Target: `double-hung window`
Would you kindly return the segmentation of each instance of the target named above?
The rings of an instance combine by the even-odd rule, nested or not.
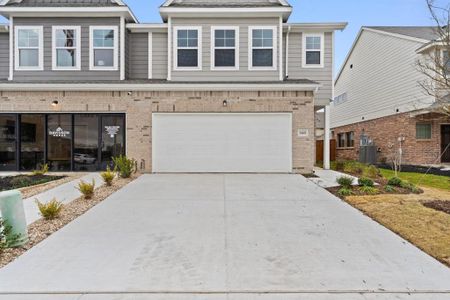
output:
[[[81,56],[80,45],[81,41],[80,34],[81,30],[79,26],[53,26],[53,36],[52,65],[54,70],[81,70]]]
[[[201,27],[176,27],[174,37],[175,53],[174,57],[175,63],[174,65],[176,70],[201,70],[202,66],[202,58],[201,54],[202,42],[202,32]]]
[[[313,34],[303,33],[303,56],[302,63],[304,68],[324,68],[324,34]]]
[[[277,57],[277,46],[277,27],[263,27],[249,27],[249,69],[252,70],[262,70],[260,69],[276,70],[277,62],[276,63]]]
[[[432,127],[431,123],[417,123],[416,126],[416,139],[421,140],[430,140],[432,137]]]
[[[43,62],[44,58],[43,51],[43,26],[15,26],[15,70],[43,70]]]
[[[90,26],[90,70],[118,70],[118,38],[118,26]]]
[[[212,43],[211,60],[211,70],[235,70],[239,69],[239,27],[214,27],[214,25],[211,29],[211,39]]]

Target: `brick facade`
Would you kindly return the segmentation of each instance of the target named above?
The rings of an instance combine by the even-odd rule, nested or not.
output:
[[[406,137],[403,146],[403,162],[406,164],[416,165],[427,164],[436,164],[441,163],[440,159],[441,145],[441,124],[450,124],[450,119],[436,114],[429,114],[415,117],[410,113],[402,113],[377,119],[339,127],[333,129],[333,137],[337,139],[339,133],[351,132],[355,133],[355,148],[337,148],[337,160],[357,160],[359,157],[359,147],[360,137],[363,132],[372,140],[379,149],[378,158],[379,162],[389,162],[392,155],[393,149],[398,149],[398,143],[397,141],[400,136]],[[432,137],[428,140],[416,140],[416,123],[428,123],[432,125]]]
[[[56,113],[61,112],[84,113],[126,113],[126,127],[127,155],[136,159],[144,171],[151,172],[152,168],[151,158],[152,154],[152,112],[197,112],[201,113],[252,112],[290,112],[293,116],[293,171],[297,173],[311,173],[314,162],[314,97],[312,92],[298,92],[134,92],[130,93],[126,92],[0,92],[0,113],[25,113],[29,112]],[[298,137],[297,133],[300,128],[309,130],[309,137]],[[56,99],[59,103],[55,108],[51,105]],[[224,100],[228,102],[227,106],[222,105]]]

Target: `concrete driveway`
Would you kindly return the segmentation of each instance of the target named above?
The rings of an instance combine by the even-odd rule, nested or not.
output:
[[[17,300],[39,299],[64,300],[198,300],[330,300],[368,300],[401,299],[424,300],[450,299],[450,270],[416,248],[362,214],[304,178],[296,175],[144,175],[0,271],[0,299]]]

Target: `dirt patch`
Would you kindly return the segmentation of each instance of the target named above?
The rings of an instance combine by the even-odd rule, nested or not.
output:
[[[0,177],[0,191],[6,191],[10,190],[17,189],[34,186],[65,178],[67,176],[45,175],[20,175],[16,176]]]
[[[401,195],[387,194],[371,196],[349,196],[344,200],[358,209],[371,218],[415,245],[419,248],[448,266],[450,266],[450,216],[449,214],[426,207],[421,203],[450,199],[450,192],[436,189],[424,188],[424,194],[407,194]]]
[[[85,213],[108,197],[128,184],[140,175],[135,175],[129,179],[116,179],[112,187],[103,186],[97,189],[93,198],[89,200],[85,200],[83,196],[64,206],[64,207],[59,218],[54,220],[46,221],[48,220],[41,219],[33,223],[28,226],[29,242],[23,247],[11,249],[6,249],[0,253],[0,268],[5,266],[17,258],[66,225]]]
[[[440,200],[435,200],[433,201],[427,201],[423,202],[423,205],[426,207],[447,213],[448,214],[450,214],[450,200],[446,201]]]

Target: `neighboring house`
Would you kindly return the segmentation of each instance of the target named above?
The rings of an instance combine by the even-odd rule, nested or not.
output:
[[[292,8],[285,0],[168,0],[159,9],[164,22],[156,24],[140,24],[130,9],[121,0],[0,0],[0,14],[9,19],[9,24],[0,28],[0,170],[31,170],[46,162],[52,171],[84,170],[91,171],[106,168],[113,156],[124,154],[136,159],[139,169],[149,172],[285,172],[308,173],[312,171],[314,160],[315,135],[314,114],[329,104],[333,96],[333,71],[334,31],[345,29],[346,23],[287,24]]]
[[[378,148],[378,161],[383,162],[390,162],[395,152],[399,152],[401,140],[403,163],[415,165],[450,163],[450,119],[432,109],[435,104],[435,99],[427,94],[419,84],[426,78],[417,68],[417,61],[423,58],[427,51],[434,51],[444,58],[446,54],[440,48],[424,47],[438,38],[434,27],[363,27],[360,32],[335,82],[335,97],[331,109],[331,125],[334,137],[337,141],[337,159],[358,159],[361,137],[372,141]]]

